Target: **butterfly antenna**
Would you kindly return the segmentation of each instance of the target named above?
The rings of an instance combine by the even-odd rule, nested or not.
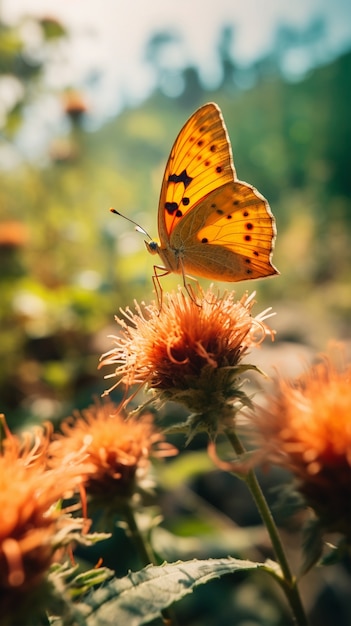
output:
[[[133,224],[136,228],[136,230],[146,236],[151,241],[152,239],[145,229],[144,229],[138,224],[133,220],[127,217],[119,212],[115,209],[114,208],[110,208],[110,212],[111,212],[119,216],[120,216]]]

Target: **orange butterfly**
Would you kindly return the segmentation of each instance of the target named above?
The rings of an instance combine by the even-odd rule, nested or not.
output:
[[[274,217],[266,200],[254,187],[237,179],[232,156],[231,146],[221,111],[215,103],[208,103],[197,110],[186,123],[180,132],[172,148],[166,167],[161,190],[158,213],[159,243],[155,241],[145,242],[149,252],[160,256],[165,266],[155,266],[154,280],[159,288],[158,278],[171,272],[182,274],[185,287],[189,291],[186,281],[186,274],[212,279],[232,282],[263,277],[279,273],[271,262],[276,232]]]

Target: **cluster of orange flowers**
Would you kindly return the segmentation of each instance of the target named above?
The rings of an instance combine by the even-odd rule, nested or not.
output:
[[[174,453],[174,449],[163,441],[163,437],[156,429],[150,414],[126,421],[111,401],[104,404],[97,404],[84,412],[64,421],[61,427],[62,432],[54,434],[50,426],[16,436],[10,432],[3,416],[2,420],[5,436],[0,454],[0,611],[5,624],[7,615],[16,616],[20,624],[27,613],[34,615],[45,607],[49,593],[48,569],[63,550],[85,530],[87,520],[72,518],[64,507],[57,503],[71,497],[70,507],[73,495],[86,493],[103,504],[105,509],[113,506],[115,512],[123,499],[132,498],[146,473],[152,454],[163,456]]]
[[[89,502],[117,511],[120,504],[137,496],[153,455],[165,456],[176,453],[174,448],[165,442],[163,434],[156,428],[150,412],[140,411],[139,416],[125,416],[110,400],[103,404],[97,404],[63,422],[60,433],[53,433],[49,426],[18,437],[10,433],[3,418],[5,435],[0,454],[0,607],[2,615],[18,606],[18,591],[28,598],[27,592],[40,581],[47,583],[47,573],[58,552],[70,542],[72,528],[67,511],[56,503],[77,493],[89,495]],[[101,366],[112,366],[114,383],[110,390],[121,384],[126,388],[126,404],[135,394],[130,387],[148,387],[157,402],[169,400],[183,403],[193,414],[186,424],[191,432],[199,428],[206,429],[213,441],[219,432],[235,428],[235,418],[239,409],[252,403],[241,389],[241,375],[256,366],[241,362],[244,356],[267,337],[274,338],[274,333],[264,322],[270,314],[269,309],[257,316],[252,316],[253,298],[246,294],[237,302],[231,292],[218,297],[211,289],[204,293],[201,306],[180,291],[166,296],[161,311],[156,304],[135,306],[135,313],[128,309],[116,320],[121,330],[113,339],[113,348],[101,358]],[[275,390],[267,400],[266,406],[252,412],[252,427],[261,434],[260,446],[265,459],[289,469],[297,479],[297,486],[326,529],[342,532],[349,540],[351,533],[351,422],[349,416],[351,404],[351,366],[336,367],[332,360],[325,359],[296,381],[277,380]],[[26,602],[21,602],[21,611],[25,610]]]
[[[118,335],[113,337],[114,347],[102,357],[101,365],[113,366],[115,370],[105,378],[112,377],[116,381],[111,389],[122,383],[128,388],[133,385],[148,386],[157,401],[171,400],[183,403],[193,413],[185,426],[192,432],[200,427],[207,430],[213,439],[220,432],[234,427],[236,411],[246,405],[253,405],[241,388],[240,375],[255,366],[241,363],[249,350],[258,345],[267,337],[274,338],[274,334],[264,321],[270,314],[269,310],[252,317],[253,298],[246,295],[236,302],[233,293],[226,293],[220,298],[210,289],[202,295],[201,306],[180,291],[165,297],[161,310],[155,305],[144,306],[135,305],[135,313],[128,309],[115,319],[121,328]],[[335,365],[332,359],[325,359],[296,381],[277,379],[274,393],[267,400],[266,408],[256,408],[252,413],[251,427],[260,433],[260,450],[266,462],[277,463],[290,470],[296,478],[298,488],[318,516],[324,528],[338,531],[349,537],[351,533],[351,367]]]

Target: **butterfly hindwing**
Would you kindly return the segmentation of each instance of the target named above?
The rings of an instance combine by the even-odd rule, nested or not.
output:
[[[166,244],[171,234],[180,222],[197,204],[201,200],[214,190],[226,183],[234,180],[235,174],[230,143],[219,107],[213,103],[209,103],[197,110],[186,123],[179,134],[173,146],[166,167],[160,196],[158,226],[161,246]]]
[[[194,207],[191,213],[187,214],[172,233],[170,241],[170,248],[183,251],[182,260],[185,273],[211,278],[218,278],[225,281],[237,281],[271,275],[277,273],[271,262],[271,258],[275,237],[275,222],[268,203],[256,189],[246,183],[234,181],[214,190]]]

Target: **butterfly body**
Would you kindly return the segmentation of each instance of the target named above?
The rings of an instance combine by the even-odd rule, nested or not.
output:
[[[185,124],[175,141],[166,166],[159,202],[158,220],[159,242],[145,242],[150,253],[159,255],[165,267],[155,266],[166,274],[171,272],[183,275],[184,283],[186,274],[231,282],[263,277],[278,273],[271,260],[275,237],[275,221],[267,201],[254,187],[237,179],[232,157],[230,142],[219,107],[213,103],[208,103],[196,111]]]

